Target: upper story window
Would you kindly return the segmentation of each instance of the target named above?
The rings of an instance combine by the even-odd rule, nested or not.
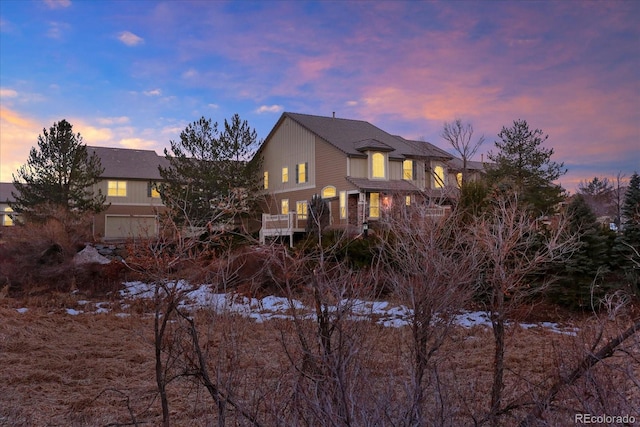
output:
[[[385,155],[379,152],[374,152],[371,156],[371,178],[386,178]]]
[[[403,179],[406,180],[414,180],[416,179],[415,168],[415,164],[413,160],[404,160],[403,163]]]
[[[445,171],[443,166],[439,165],[438,165],[434,167],[434,188],[444,188],[446,182],[445,181]]]
[[[327,186],[322,189],[322,198],[331,198],[336,197],[337,192],[336,191],[336,187],[334,186]]]
[[[306,163],[301,163],[296,165],[296,183],[304,183],[308,182],[308,174],[307,176],[308,163],[304,162]]]
[[[108,191],[107,195],[117,197],[127,197],[127,181],[108,181]]]
[[[157,183],[153,182],[149,182],[147,188],[147,197],[156,198],[160,198],[160,192],[159,192]]]
[[[268,171],[264,171],[263,176],[263,185],[264,189],[268,189],[269,185],[269,176]]]
[[[283,167],[282,170],[282,183],[287,183],[289,179],[288,168],[289,167]]]

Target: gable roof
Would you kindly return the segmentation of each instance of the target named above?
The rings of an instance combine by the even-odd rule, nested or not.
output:
[[[158,180],[162,179],[158,170],[158,166],[168,167],[168,162],[165,157],[158,156],[156,152],[152,150],[146,150],[115,148],[87,146],[88,151],[95,153],[100,159],[104,171],[101,178],[145,179],[154,180]]]
[[[289,118],[349,156],[354,157],[364,157],[363,151],[369,149],[389,152],[390,158],[403,159],[409,157],[436,157],[450,160],[453,156],[427,142],[419,141],[412,141],[390,134],[366,121],[319,116],[296,113],[284,112],[265,141],[266,143],[285,118]]]
[[[12,196],[12,192],[17,194],[17,191],[13,183],[0,183],[0,203],[13,202],[15,202],[15,197]]]
[[[490,167],[487,163],[478,161],[474,161],[468,160],[466,165],[468,171],[485,171],[488,165]],[[463,168],[463,160],[458,158],[452,158],[448,163],[449,168],[456,171],[461,171]]]

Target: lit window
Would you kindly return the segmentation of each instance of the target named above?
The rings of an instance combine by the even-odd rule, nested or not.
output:
[[[383,209],[387,210],[391,208],[393,203],[393,200],[391,196],[386,195],[382,197],[382,205]]]
[[[380,214],[380,194],[378,193],[370,193],[369,210],[369,217],[374,218],[379,218]]]
[[[303,183],[307,182],[307,163],[301,163],[297,165],[296,166],[296,182],[299,183]]]
[[[407,206],[411,206],[411,195],[406,195],[405,198],[405,205]]]
[[[458,188],[461,188],[462,186],[463,180],[463,176],[461,172],[460,172],[456,174],[456,177]]]
[[[439,165],[434,167],[434,188],[443,188],[445,184],[445,179],[444,170],[443,166]]]
[[[13,211],[11,207],[6,207],[4,210],[3,220],[3,224],[1,225],[8,226],[13,226],[14,222],[10,215]]]
[[[344,220],[347,216],[347,196],[346,191],[341,191],[339,194],[339,198],[340,218]]]
[[[263,176],[263,183],[264,189],[268,189],[269,183],[269,178],[268,171],[264,171]]]
[[[151,182],[149,182],[147,188],[147,197],[157,198],[161,198],[157,183]]]
[[[298,219],[307,219],[308,207],[307,201],[300,201],[296,202],[296,214],[297,212]]]
[[[377,152],[372,154],[371,159],[372,171],[372,175],[371,173],[372,178],[386,178],[385,161],[385,156],[381,153]]]
[[[108,196],[121,197],[127,197],[127,185],[126,181],[108,181]]]
[[[281,212],[284,216],[285,215],[289,213],[289,200],[287,199],[282,199],[281,202]]]
[[[414,169],[413,171],[414,164],[413,160],[404,160],[403,163],[403,179],[408,180],[413,180],[414,178]]]
[[[333,186],[327,186],[322,189],[322,198],[332,198],[336,196],[336,188]]]
[[[287,183],[288,181],[288,167],[283,167],[282,170],[282,181],[283,183]]]

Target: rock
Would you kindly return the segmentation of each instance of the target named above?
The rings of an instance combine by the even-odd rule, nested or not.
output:
[[[77,265],[88,264],[92,263],[105,264],[109,264],[111,261],[107,258],[99,253],[97,249],[92,246],[86,246],[84,249],[76,254],[73,259],[73,263]]]

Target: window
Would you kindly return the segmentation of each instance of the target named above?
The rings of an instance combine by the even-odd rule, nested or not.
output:
[[[440,165],[436,165],[434,169],[434,188],[442,188],[445,186],[445,182],[444,167]]]
[[[336,187],[334,186],[327,186],[322,189],[322,198],[331,198],[336,197]]]
[[[308,210],[308,206],[307,201],[300,201],[296,202],[296,211],[298,219],[307,219]]]
[[[405,198],[405,205],[407,206],[411,206],[412,202],[411,204],[411,195],[406,195]]]
[[[14,222],[10,215],[13,211],[11,207],[5,207],[4,212],[2,224],[4,226],[13,226]]]
[[[269,178],[268,171],[264,171],[263,176],[263,183],[264,189],[268,189],[269,183]]]
[[[147,186],[147,197],[157,198],[161,198],[157,183],[153,182],[149,182]]]
[[[282,199],[281,202],[281,214],[285,215],[289,213],[289,200],[287,199]]]
[[[371,157],[371,174],[372,178],[386,178],[385,157],[382,153],[378,152],[374,152]]]
[[[282,183],[287,183],[288,181],[288,167],[283,167],[282,170]]]
[[[378,193],[370,193],[369,210],[369,217],[374,218],[379,218],[380,214],[380,194]]]
[[[458,187],[459,188],[463,187],[462,186],[463,180],[463,176],[461,172],[458,172],[456,175],[456,179]]]
[[[127,197],[127,181],[108,181],[108,196],[121,197]]]
[[[414,167],[415,165],[413,160],[404,160],[403,163],[403,179],[406,180],[414,180],[415,178],[415,171]]]
[[[341,191],[339,194],[339,202],[340,214],[340,218],[343,219],[347,218],[347,196],[346,191]]]
[[[301,163],[297,165],[296,166],[296,183],[304,183],[308,181],[307,172],[308,167],[308,163],[304,162],[306,163]]]

